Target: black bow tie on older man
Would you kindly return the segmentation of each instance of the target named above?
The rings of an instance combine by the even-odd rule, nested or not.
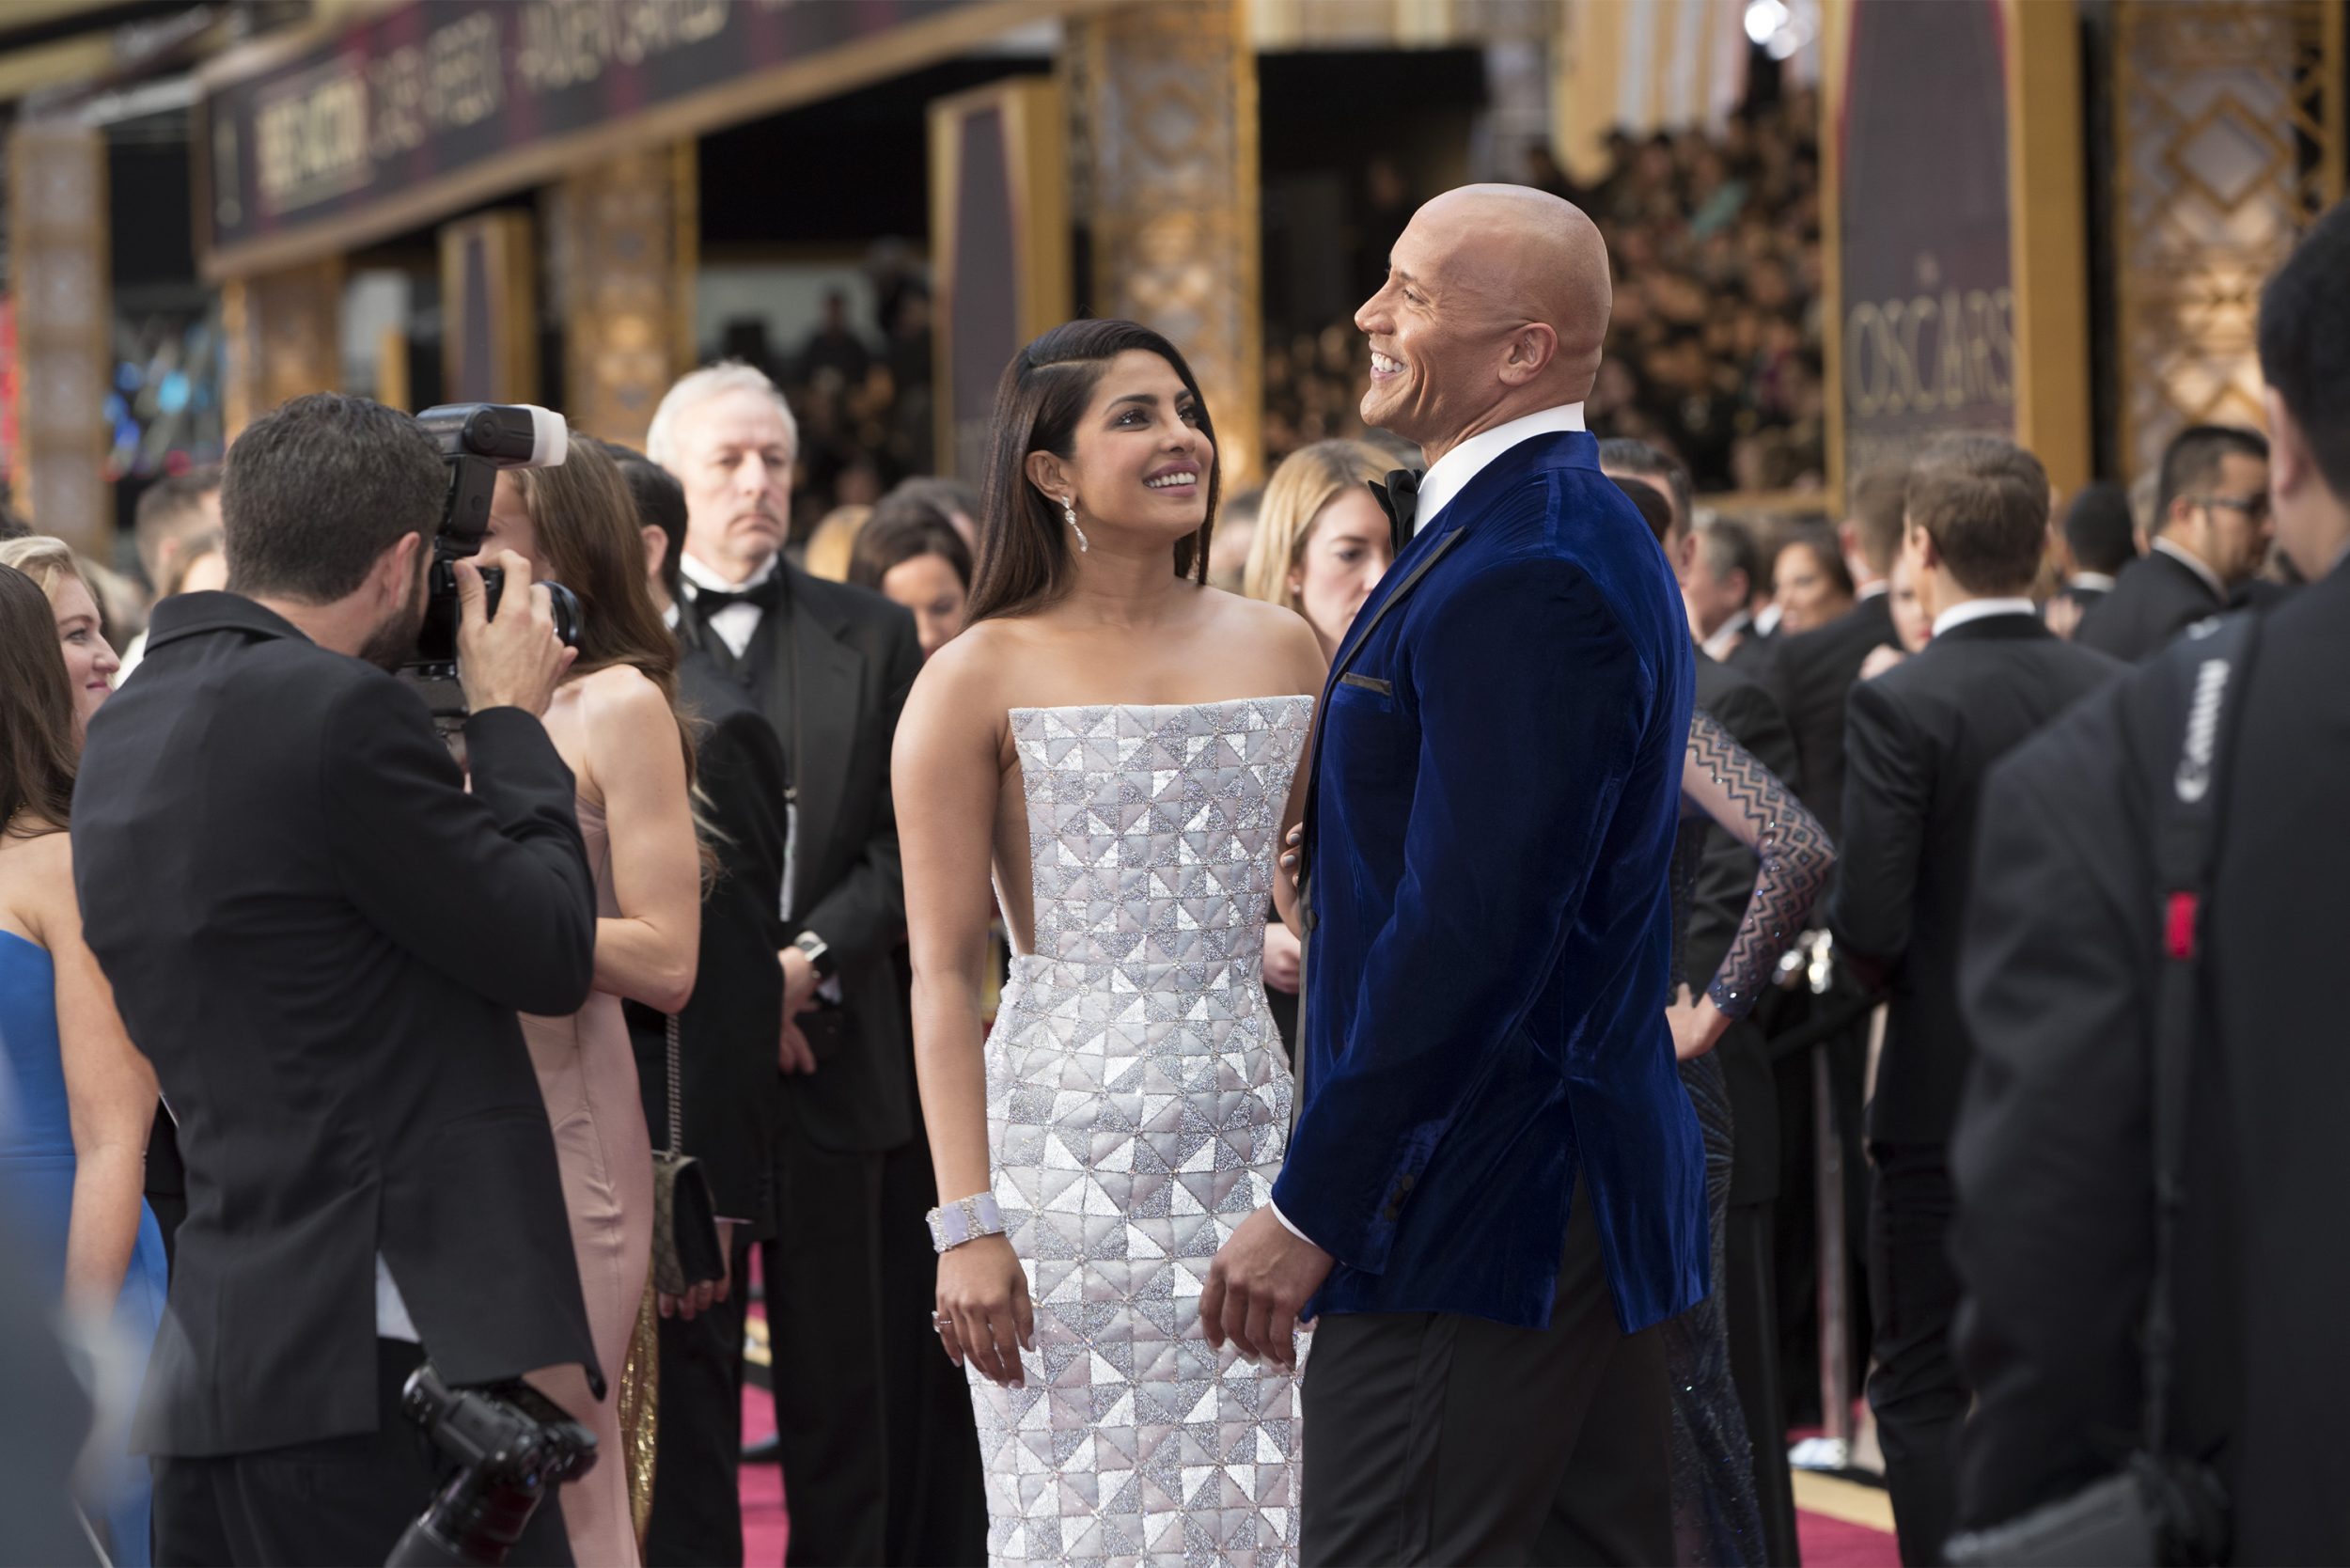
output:
[[[704,623],[723,610],[737,604],[751,604],[766,612],[775,611],[781,603],[782,580],[780,572],[775,572],[760,582],[740,590],[716,589],[705,587],[697,588],[693,600],[697,613]]]
[[[1399,469],[1389,473],[1385,483],[1371,482],[1370,488],[1390,522],[1392,555],[1400,557],[1415,533],[1420,475],[1413,469]]]

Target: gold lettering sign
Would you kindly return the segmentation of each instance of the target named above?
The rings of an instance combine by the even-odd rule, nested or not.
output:
[[[1938,295],[1925,291],[1906,298],[1861,302],[1848,309],[1844,339],[1845,374],[1852,413],[1860,417],[1908,413],[1928,414],[1976,408],[2013,408],[2015,355],[2013,292],[2003,286],[1994,290],[1946,289]]]

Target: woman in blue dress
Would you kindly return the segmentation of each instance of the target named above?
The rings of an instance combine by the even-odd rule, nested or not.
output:
[[[102,1395],[141,1378],[165,1300],[165,1263],[160,1232],[142,1198],[144,1152],[157,1097],[154,1074],[124,1034],[106,981],[81,934],[67,827],[81,728],[89,664],[71,638],[99,635],[77,622],[89,594],[75,573],[70,592],[46,594],[26,573],[0,566],[0,1061],[8,1076],[8,1113],[0,1121],[0,1197],[32,1250],[8,1266],[25,1270],[60,1301],[68,1319],[114,1363],[99,1378]],[[118,1423],[102,1423],[102,1447],[84,1457],[81,1503],[117,1565],[150,1562],[149,1484],[146,1462],[131,1454]]]

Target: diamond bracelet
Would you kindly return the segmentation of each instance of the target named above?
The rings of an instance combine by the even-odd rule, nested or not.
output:
[[[1006,1228],[993,1193],[982,1192],[929,1211],[926,1218],[935,1251],[941,1253],[981,1237],[1005,1233]]]

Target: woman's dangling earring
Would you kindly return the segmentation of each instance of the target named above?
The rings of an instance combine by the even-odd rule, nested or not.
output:
[[[1063,505],[1064,512],[1068,525],[1075,535],[1078,549],[1082,554],[1089,551],[1089,543],[1087,538],[1078,524],[1073,495],[1064,498]]]

